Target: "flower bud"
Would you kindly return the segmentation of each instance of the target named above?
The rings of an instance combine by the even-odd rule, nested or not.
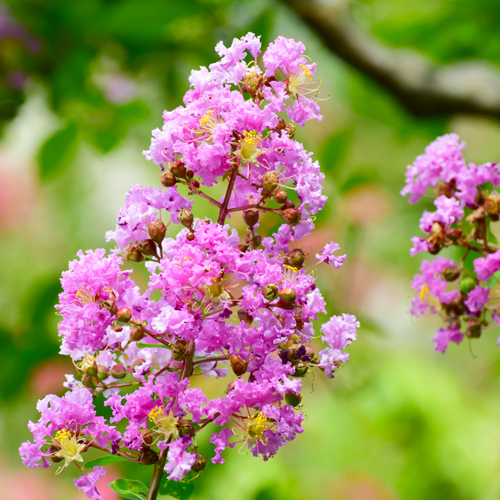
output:
[[[239,244],[235,247],[242,253],[244,253],[248,250],[249,246],[245,244]]]
[[[260,247],[260,246],[262,242],[262,238],[260,235],[256,234],[253,238],[252,241],[253,247],[254,249]]]
[[[151,239],[156,243],[161,244],[165,236],[166,231],[166,227],[164,223],[160,220],[156,220],[151,222],[148,226],[148,232]]]
[[[193,426],[190,422],[185,421],[181,421],[178,425],[178,430],[179,436],[189,435],[193,438],[195,434],[195,430]]]
[[[254,66],[245,72],[243,81],[242,90],[251,94],[254,95],[257,91],[260,85],[262,77],[256,70]]]
[[[62,461],[63,459],[62,457],[54,456],[59,450],[60,452],[60,448],[54,445],[51,445],[49,449],[50,453],[51,453],[50,460],[54,463],[58,463]]]
[[[149,449],[142,450],[139,458],[140,462],[144,465],[152,465],[158,462],[159,458],[159,454],[155,451],[151,449],[147,448]]]
[[[467,325],[467,329],[466,333],[469,338],[478,338],[481,336],[482,330],[482,326],[480,322],[478,321],[469,321]]]
[[[455,281],[460,275],[461,273],[461,269],[456,266],[447,266],[442,273],[443,276],[446,281],[451,282]]]
[[[291,139],[293,139],[295,135],[296,129],[296,125],[292,123],[288,123],[286,126],[285,130],[290,138]]]
[[[188,178],[189,180],[193,178],[194,176],[194,172],[192,170],[188,170],[186,173],[187,180]]]
[[[148,447],[152,445],[153,445],[154,441],[153,437],[147,433],[147,430],[143,429],[141,429],[141,433],[143,442],[143,447]]]
[[[176,160],[175,162],[170,169],[170,171],[175,177],[180,178],[186,178],[186,169],[184,165],[180,160]]]
[[[477,286],[477,282],[476,279],[471,276],[465,276],[460,282],[459,288],[462,295],[466,295],[466,294]]]
[[[145,259],[144,258],[140,251],[139,251],[135,245],[131,244],[124,250],[123,255],[124,260],[132,262],[140,262]]]
[[[287,201],[288,195],[286,191],[282,189],[278,190],[277,190],[274,195],[275,201],[281,204],[285,203]]]
[[[286,310],[293,310],[295,307],[295,303],[293,302],[288,302],[282,300],[282,299],[278,299],[280,300],[275,304],[272,304],[276,307]],[[283,320],[282,323],[283,324],[284,324]]]
[[[111,370],[111,375],[116,378],[120,379],[124,378],[127,374],[127,370],[124,366],[123,364],[119,363],[114,366]]]
[[[306,374],[308,370],[308,366],[306,365],[300,365],[296,367],[295,366],[295,371],[293,375],[291,376],[296,377],[304,377]]]
[[[287,209],[291,209],[296,208],[296,204],[291,200],[287,200],[284,204],[284,208]]]
[[[148,239],[138,242],[137,247],[137,249],[144,255],[153,256],[158,257],[157,248],[156,244],[155,243],[152,239]]]
[[[206,464],[206,460],[201,454],[197,453],[196,454],[196,459],[191,469],[194,472],[200,472],[205,468]]]
[[[97,376],[100,380],[104,380],[109,377],[110,373],[107,367],[103,365],[97,365]]]
[[[246,224],[251,228],[252,228],[258,223],[259,219],[259,211],[250,209],[248,210],[243,211],[243,218]]]
[[[109,312],[113,315],[117,313],[117,307],[114,299],[107,299],[109,300],[105,300],[102,304],[102,306],[107,308]]]
[[[186,235],[186,239],[189,241],[193,241],[195,238],[195,234],[193,233],[189,233]]]
[[[285,129],[286,125],[286,123],[284,119],[283,118],[279,118],[278,121],[278,123],[275,129],[275,131],[280,132],[280,131]]]
[[[134,326],[131,328],[130,337],[130,341],[133,341],[137,342],[141,340],[145,337],[145,334],[141,327]]]
[[[94,388],[96,387],[96,383],[95,378],[85,373],[82,377],[82,384],[86,387],[90,388]]]
[[[500,194],[496,192],[492,192],[486,199],[485,204],[487,212],[491,215],[495,215],[499,213],[500,211]]]
[[[238,318],[239,318],[241,322],[243,322],[249,327],[253,321],[253,317],[247,312],[241,309],[240,309],[237,314],[238,314]]]
[[[296,297],[296,292],[293,288],[289,287],[286,287],[281,290],[278,295],[280,299],[284,301],[284,302],[291,303],[295,301]]]
[[[91,377],[93,377],[97,376],[98,372],[97,366],[94,362],[94,365],[88,367],[85,371],[85,373]]]
[[[299,394],[292,392],[286,392],[285,395],[285,402],[290,405],[294,407],[298,406],[304,397],[300,394]]]
[[[288,265],[297,269],[300,269],[303,265],[305,259],[305,255],[303,251],[299,249],[294,249],[286,256],[285,260]]]
[[[282,216],[285,222],[290,225],[296,225],[300,220],[301,216],[299,211],[294,208],[287,208],[282,212]]]
[[[185,340],[181,339],[180,339],[173,345],[172,350],[174,359],[178,360],[179,361],[186,359],[189,354],[189,342]]]
[[[443,228],[439,222],[434,222],[432,225],[431,232],[429,237],[428,240],[431,245],[434,246],[439,242],[444,239],[444,233]]]
[[[116,317],[117,321],[125,323],[128,323],[132,317],[132,312],[127,308],[123,307],[117,310]]]
[[[161,180],[162,185],[166,187],[173,187],[177,182],[177,180],[175,176],[171,173],[167,172],[162,175]]]
[[[119,325],[115,325],[112,327],[113,331],[114,331],[118,333],[122,331],[123,331],[123,327]]]
[[[263,185],[264,189],[268,194],[272,194],[278,188],[279,184],[280,177],[278,172],[274,171],[268,171],[263,175],[262,180]]]
[[[179,212],[177,217],[180,223],[187,228],[191,228],[192,227],[193,219],[193,215],[191,211],[183,208]]]
[[[271,301],[275,299],[278,295],[279,290],[277,285],[275,284],[271,284],[266,286],[263,290],[263,294],[265,298]]]
[[[194,179],[191,179],[190,184],[189,183],[190,188],[195,189],[193,190],[198,190],[200,188],[200,184],[198,180]]]
[[[138,367],[145,363],[145,359],[143,358],[137,358],[132,364],[133,368]]]
[[[246,371],[248,366],[249,361],[248,360],[246,361],[242,360],[239,356],[235,355],[231,355],[229,358],[231,365],[233,371],[238,377],[243,375]]]

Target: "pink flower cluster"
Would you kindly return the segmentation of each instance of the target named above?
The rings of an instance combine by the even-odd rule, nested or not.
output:
[[[440,315],[446,326],[438,330],[434,340],[437,350],[444,352],[450,342],[460,343],[464,337],[477,338],[487,329],[500,324],[498,305],[493,302],[494,293],[489,292],[499,282],[494,273],[500,270],[500,250],[491,229],[491,223],[498,222],[500,215],[500,195],[496,189],[500,184],[500,170],[495,162],[482,165],[466,164],[462,154],[465,145],[456,134],[449,134],[439,138],[426,148],[425,154],[418,157],[414,163],[407,168],[407,184],[402,191],[403,196],[409,194],[411,203],[418,202],[423,195],[434,198],[435,212],[425,211],[420,221],[420,228],[427,236],[412,238],[413,247],[410,251],[412,256],[424,252],[434,255],[444,251],[450,258],[439,257],[433,261],[423,261],[420,274],[415,276],[412,286],[416,293],[410,312],[417,317],[429,311]]]
[[[78,372],[67,377],[68,391],[64,397],[50,396],[39,402],[40,422],[30,425],[35,440],[21,445],[22,461],[30,467],[64,461],[63,466],[85,460],[81,456],[92,447],[144,465],[157,464],[154,475],[166,472],[169,480],[179,481],[202,470],[207,460],[198,452],[197,433],[210,432],[215,449],[212,462],[223,463],[222,452],[238,443],[266,460],[302,431],[301,392],[302,378],[314,369],[322,370],[329,378],[350,357],[344,350],[355,338],[359,324],[353,315],[334,316],[321,327],[323,344],[310,344],[315,336],[313,324],[327,310],[310,268],[325,262],[340,269],[346,255],[333,255],[341,248],[332,241],[306,265],[308,255],[298,241],[315,227],[312,218],[325,204],[319,165],[295,138],[295,122],[302,126],[308,119],[320,119],[313,80],[315,66],[304,57],[304,44],[280,37],[262,54],[263,70],[256,63],[261,51],[259,38],[250,33],[227,48],[221,42],[216,48],[221,61],[192,73],[183,106],[164,114],[164,126],[154,132],[150,150],[144,154],[162,168],[162,187],[154,189],[135,185],[128,193],[115,230],[105,235],[117,245],[108,256],[102,249],[80,253],[61,278],[63,288],[57,308],[62,318],[59,330],[62,341],[61,353],[71,356]],[[203,197],[219,210],[217,222],[196,215],[192,200],[179,193],[180,186],[191,196]],[[149,274],[148,288],[143,293],[131,278],[132,271],[122,269],[123,262],[144,263]],[[98,465],[74,483],[90,497],[99,498],[94,482],[104,473]],[[221,378],[221,395],[210,398],[191,382],[200,376]],[[276,233],[268,235],[258,233],[261,215],[282,222]],[[113,414],[108,423],[96,415],[92,398],[102,397]],[[229,215],[242,215],[248,231],[241,236],[225,222]],[[217,200],[204,191],[205,187],[227,182],[226,194]],[[150,494],[154,499],[157,480],[153,478]],[[287,123],[280,115],[284,110],[292,121]]]

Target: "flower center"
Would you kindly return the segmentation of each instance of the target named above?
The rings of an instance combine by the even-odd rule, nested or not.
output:
[[[157,428],[158,432],[164,434],[167,439],[177,433],[177,425],[179,418],[174,416],[171,412],[167,414],[160,406],[156,406],[149,412],[149,420],[155,424]]]
[[[55,457],[63,458],[66,462],[66,464],[72,461],[83,461],[83,458],[81,456],[81,452],[85,449],[86,445],[85,443],[78,443],[75,433],[68,431],[64,428],[57,432],[54,439],[60,446],[60,450],[55,453]]]
[[[263,433],[270,428],[273,424],[260,412],[254,416],[250,416],[250,420],[246,427],[247,432],[249,440],[252,445],[257,441],[265,443],[266,439]]]

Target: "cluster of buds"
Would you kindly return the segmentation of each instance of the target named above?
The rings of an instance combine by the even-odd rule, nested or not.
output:
[[[424,252],[441,255],[433,261],[423,261],[420,274],[416,275],[412,284],[416,294],[410,312],[417,317],[428,311],[442,316],[444,327],[438,330],[434,339],[436,349],[444,353],[450,341],[458,344],[465,338],[479,338],[484,331],[500,324],[500,309],[494,300],[498,293],[495,273],[500,270],[500,251],[490,225],[500,219],[500,194],[495,190],[500,184],[500,171],[497,164],[491,163],[478,166],[471,164],[467,165],[462,156],[465,145],[456,135],[450,134],[439,138],[427,148],[425,154],[418,157],[414,164],[408,167],[407,184],[401,194],[410,194],[410,203],[418,202],[421,196],[431,193],[436,208],[434,212],[425,211],[420,221],[420,227],[428,237],[413,237],[412,255]]]
[[[313,217],[326,203],[321,184],[324,177],[302,144],[294,140],[295,124],[303,125],[308,119],[321,119],[316,101],[306,91],[316,67],[303,56],[303,44],[280,37],[263,53],[264,69],[257,65],[261,41],[251,33],[227,47],[217,46],[221,61],[192,73],[184,107],[164,113],[164,129],[155,131],[150,150],[144,154],[161,167],[161,188],[131,187],[114,229],[105,236],[117,244],[108,256],[104,249],[79,253],[61,279],[63,290],[59,298],[61,353],[72,357],[78,373],[67,376],[67,392],[62,398],[51,396],[39,406],[42,414],[39,423],[30,425],[35,440],[22,444],[20,452],[27,467],[50,464],[46,457],[71,463],[81,462],[90,446],[141,465],[155,465],[147,499],[155,499],[162,481],[192,480],[204,469],[208,458],[200,453],[197,442],[199,433],[211,432],[210,442],[215,446],[212,463],[223,463],[222,451],[237,444],[266,460],[302,432],[302,378],[314,369],[333,379],[333,373],[348,360],[347,346],[355,339],[359,323],[351,315],[334,316],[321,327],[323,346],[315,351],[311,345],[317,315],[326,313],[325,302],[315,282],[314,267],[324,262],[340,269],[346,255],[333,255],[340,247],[331,241],[313,260],[298,242],[314,228]],[[210,398],[199,388],[190,386],[193,376],[224,378],[231,371],[236,378],[228,385],[224,397]],[[91,498],[100,498],[94,482],[105,473],[98,465],[74,482]],[[150,277],[144,293],[131,279],[131,270],[122,269],[124,262],[143,263]],[[201,196],[219,210],[216,222],[197,215],[192,199]],[[241,212],[248,233],[242,237],[225,222],[229,215]],[[258,234],[261,217],[272,217],[281,224],[274,234]],[[101,397],[113,416],[107,421],[97,415],[92,400]],[[223,198],[211,198],[204,186],[227,183]],[[276,73],[285,74],[286,81],[277,80]],[[248,54],[254,58],[250,65],[245,60]],[[292,122],[285,123],[284,110]]]

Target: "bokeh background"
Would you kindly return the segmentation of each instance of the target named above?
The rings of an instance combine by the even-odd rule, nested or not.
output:
[[[410,237],[418,233],[418,220],[426,203],[411,207],[400,195],[406,167],[436,136],[453,130],[467,142],[466,158],[476,164],[500,158],[500,125],[491,113],[463,114],[460,109],[414,116],[388,90],[342,60],[326,43],[326,38],[294,12],[293,2],[212,0],[14,0],[0,2],[0,434],[0,500],[82,499],[72,484],[70,468],[57,477],[54,470],[24,470],[16,449],[29,437],[26,421],[38,419],[35,402],[48,393],[60,393],[64,374],[73,371],[70,361],[58,355],[57,317],[53,308],[60,290],[59,277],[78,250],[106,246],[103,233],[112,228],[131,183],[159,186],[158,170],[140,154],[149,147],[151,130],[161,125],[162,110],[180,106],[190,70],[215,61],[214,45],[253,30],[265,44],[280,35],[302,40],[321,77],[324,120],[299,130],[297,136],[320,162],[327,177],[325,188],[330,203],[317,220],[317,232],[309,242],[315,249],[333,238],[349,256],[340,271],[320,269],[318,281],[328,300],[330,313],[356,313],[362,324],[357,342],[350,347],[351,360],[332,382],[320,375],[306,379],[304,392],[305,432],[267,463],[228,449],[226,465],[209,465],[197,482],[193,500],[295,500],[500,499],[500,355],[495,329],[471,345],[452,346],[444,356],[434,351],[430,340],[438,323],[430,317],[415,321],[406,313],[413,295],[409,284],[421,261],[409,257]],[[491,72],[500,71],[500,4],[495,0],[464,2],[457,0],[357,0],[339,5],[355,29],[391,50],[404,49],[440,66],[476,59],[487,61]],[[148,482],[151,470],[107,467],[109,481],[121,474]],[[103,483],[103,499],[118,499]],[[204,388],[217,394],[217,381],[209,380]],[[201,451],[209,455],[213,447],[205,441]],[[310,9],[322,8],[311,0]]]

